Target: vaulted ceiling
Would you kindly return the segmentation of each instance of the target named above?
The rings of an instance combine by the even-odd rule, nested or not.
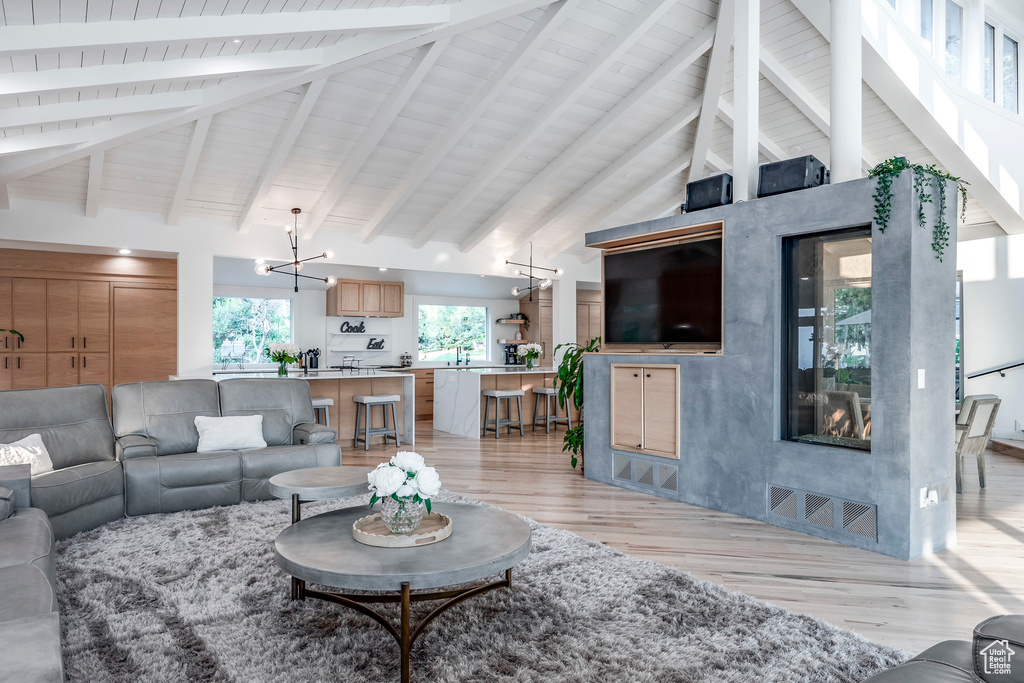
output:
[[[521,247],[533,240],[539,254],[582,253],[583,232],[677,212],[686,182],[731,167],[732,121],[731,0],[608,0],[464,0],[460,3],[323,0],[0,0],[0,209],[27,198],[79,204],[86,215],[99,216],[108,207],[163,213],[168,229],[193,216],[229,220],[242,231],[270,229],[291,221],[291,207],[302,207],[301,235],[327,231],[340,242],[389,236],[408,239],[416,247],[432,241],[455,243],[463,251]],[[761,0],[760,118],[762,161],[811,153],[828,162],[829,43],[790,0]],[[925,164],[937,159],[874,92],[864,85],[864,164],[899,153]],[[984,208],[972,201],[968,224],[991,221]]]

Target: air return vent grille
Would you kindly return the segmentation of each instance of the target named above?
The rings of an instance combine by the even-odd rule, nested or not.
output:
[[[615,481],[629,482],[640,489],[646,489],[662,495],[666,493],[679,493],[679,466],[666,465],[654,463],[646,460],[615,454],[613,458],[613,477]]]
[[[802,528],[812,533],[817,529],[825,529],[847,536],[877,540],[877,506],[849,500],[821,493],[804,491],[791,487],[769,484],[766,492],[768,519],[782,526],[798,529]]]

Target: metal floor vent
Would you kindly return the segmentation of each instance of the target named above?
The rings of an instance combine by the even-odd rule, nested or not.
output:
[[[679,467],[655,463],[645,460],[614,454],[613,459],[613,479],[619,481],[630,482],[638,487],[649,489],[653,492],[669,492],[676,493],[679,489]]]
[[[803,527],[813,533],[812,528],[827,529],[848,535],[877,540],[877,506],[843,499],[825,494],[805,491],[768,483],[766,495],[769,519],[783,517],[788,521],[779,525],[794,528]]]

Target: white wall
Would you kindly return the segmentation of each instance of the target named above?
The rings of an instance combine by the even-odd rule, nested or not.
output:
[[[211,371],[213,265],[215,256],[290,260],[290,249],[279,228],[259,228],[242,235],[233,224],[209,219],[184,218],[178,227],[166,227],[163,214],[110,209],[102,209],[98,218],[86,218],[80,205],[16,199],[9,210],[0,212],[0,239],[5,246],[17,247],[19,242],[118,249],[127,248],[177,254],[179,283],[178,374],[200,375]],[[380,238],[366,245],[337,232],[320,231],[311,240],[302,240],[299,252],[313,254],[333,249],[337,255],[333,262],[340,264],[500,276],[508,276],[505,259],[522,260],[522,254],[460,252],[455,244],[431,243],[420,249],[412,249],[406,239]],[[566,272],[558,283],[574,291],[576,280],[599,280],[600,262],[583,263],[576,257],[563,254],[558,263]],[[575,306],[569,307],[555,299],[555,342],[575,340]],[[302,334],[315,334],[318,322],[302,322]]]
[[[964,287],[963,298],[964,336],[962,343],[963,363],[966,375],[1018,362],[1024,361],[1024,235],[1004,236],[959,242],[957,253],[957,268],[963,272]],[[1006,371],[1006,378],[997,374],[966,381],[964,395],[991,393],[1000,396],[1002,402],[995,427],[995,436],[1024,438],[1024,434],[1014,429],[1014,421],[1024,422],[1024,367]]]

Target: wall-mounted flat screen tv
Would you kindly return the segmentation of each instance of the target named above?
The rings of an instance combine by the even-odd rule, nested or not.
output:
[[[604,256],[604,344],[645,344],[722,346],[722,237],[718,235],[632,251],[606,252]]]

